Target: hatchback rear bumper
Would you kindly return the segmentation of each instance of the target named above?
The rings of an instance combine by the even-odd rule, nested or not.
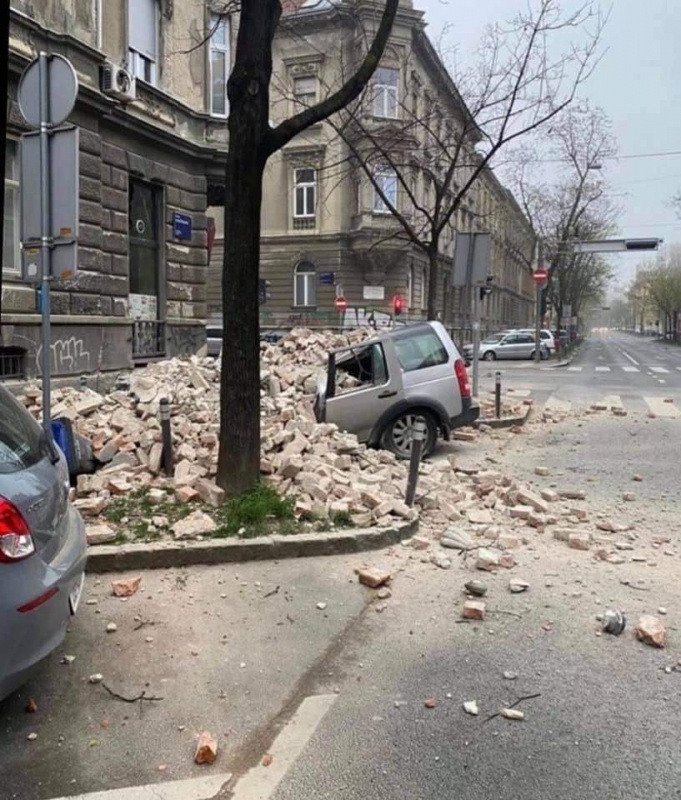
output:
[[[450,429],[455,429],[467,425],[471,425],[479,418],[481,409],[478,401],[469,398],[463,399],[463,406],[462,413],[450,419]]]
[[[38,554],[16,564],[2,565],[3,593],[0,599],[0,638],[4,644],[0,651],[0,700],[20,686],[29,676],[34,668],[63,641],[71,615],[69,595],[81,583],[86,561],[86,540],[83,522],[77,511],[69,506],[68,517],[68,536],[64,545],[49,564],[40,561]],[[44,602],[31,610],[22,613],[18,609],[36,599],[50,594],[54,589],[58,590]],[[22,591],[11,589],[23,584]]]

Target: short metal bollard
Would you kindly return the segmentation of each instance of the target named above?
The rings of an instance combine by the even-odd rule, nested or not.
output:
[[[421,456],[426,430],[426,425],[424,421],[420,419],[413,424],[409,469],[405,502],[409,507],[413,506],[415,498],[418,479],[418,475]]]
[[[495,411],[496,417],[498,420],[501,416],[501,372],[497,371],[495,375]]]
[[[163,452],[163,466],[166,476],[170,477],[173,472],[173,463],[172,440],[169,402],[167,398],[162,398],[159,405]]]

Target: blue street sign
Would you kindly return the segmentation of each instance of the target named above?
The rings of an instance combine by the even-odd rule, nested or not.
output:
[[[173,237],[178,240],[185,241],[191,240],[192,236],[192,218],[190,215],[178,212],[173,212]]]
[[[335,272],[321,272],[320,275],[320,284],[325,285],[335,285]]]

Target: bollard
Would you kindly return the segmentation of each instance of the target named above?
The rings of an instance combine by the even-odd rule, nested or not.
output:
[[[84,392],[87,387],[87,378],[84,374],[79,377],[79,389],[82,393],[83,390]]]
[[[419,465],[420,465],[423,442],[425,438],[426,424],[422,419],[417,419],[413,425],[409,469],[408,480],[405,500],[408,506],[413,506],[415,498],[418,478]]]
[[[495,411],[496,417],[498,420],[501,416],[501,372],[497,371],[495,375]]]
[[[166,397],[160,400],[160,416],[163,451],[163,466],[166,476],[170,477],[173,472],[173,463],[172,440],[169,402]]]

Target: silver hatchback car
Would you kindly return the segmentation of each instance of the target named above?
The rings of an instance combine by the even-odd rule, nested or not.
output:
[[[487,337],[480,343],[478,357],[483,360],[492,361],[499,359],[533,359],[535,355],[535,338],[531,333],[513,332],[494,334]],[[541,359],[549,358],[550,353],[543,340],[540,345],[541,351]],[[464,350],[465,355],[469,360],[473,355],[473,345],[465,345]]]
[[[78,607],[83,584],[86,559],[86,537],[82,519],[69,501],[69,472],[64,455],[53,445],[49,444],[42,428],[14,397],[0,384],[0,644],[0,701],[20,686],[30,675],[34,667],[62,642],[70,619]]]
[[[442,324],[437,321],[404,326],[354,346],[330,352],[327,372],[319,377],[314,411],[318,420],[336,423],[340,429],[356,434],[361,442],[391,450],[399,457],[406,458],[410,454],[414,423],[418,420],[426,421],[426,437],[422,450],[424,457],[432,451],[440,434],[446,437],[451,429],[473,423],[480,414],[479,404],[473,399],[464,360]]]

